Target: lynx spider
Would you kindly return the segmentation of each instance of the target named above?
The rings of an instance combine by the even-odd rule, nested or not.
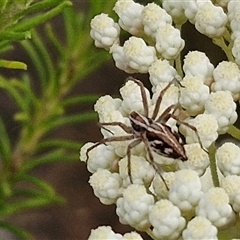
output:
[[[148,156],[147,160],[159,175],[163,181],[167,189],[169,189],[162,175],[163,171],[154,161],[152,150],[158,154],[167,157],[186,161],[187,157],[184,149],[185,139],[182,135],[174,130],[165,123],[171,118],[175,119],[179,123],[183,124],[190,128],[197,133],[197,131],[195,127],[187,123],[180,120],[174,113],[179,108],[179,104],[173,104],[166,108],[162,114],[157,119],[157,117],[162,100],[165,93],[174,82],[179,82],[175,78],[167,84],[167,85],[160,93],[155,105],[151,119],[149,116],[149,110],[147,98],[143,83],[141,81],[131,78],[127,79],[135,82],[140,88],[143,103],[144,115],[140,114],[133,110],[129,115],[131,126],[128,126],[121,122],[99,123],[101,127],[107,130],[104,126],[119,126],[130,135],[122,136],[114,136],[105,138],[96,143],[86,150],[87,160],[89,157],[89,152],[99,145],[109,143],[107,142],[121,141],[134,140],[128,145],[126,155],[127,153],[128,165],[128,174],[131,182],[132,182],[131,167],[131,149],[135,147],[142,142],[144,143]],[[199,142],[202,148],[200,140]]]

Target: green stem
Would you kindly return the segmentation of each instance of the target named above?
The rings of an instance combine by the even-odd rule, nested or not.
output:
[[[233,125],[231,125],[228,130],[228,134],[229,134],[234,138],[240,140],[240,129],[239,129]]]
[[[234,62],[234,58],[231,51],[232,45],[231,41],[228,46],[227,44],[226,46],[225,40],[222,36],[218,38],[213,38],[213,43],[220,47],[221,47],[221,48],[225,53],[229,61],[230,61]]]
[[[209,152],[210,167],[213,183],[215,187],[219,187],[219,180],[217,172],[216,159],[215,160],[216,147],[214,142],[209,148],[208,150]]]

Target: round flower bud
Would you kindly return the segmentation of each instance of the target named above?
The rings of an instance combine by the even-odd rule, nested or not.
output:
[[[235,58],[235,62],[239,65],[240,65],[240,34],[239,32],[239,36],[237,36],[233,42],[232,53]]]
[[[187,19],[185,15],[184,14],[184,10],[182,6],[182,1],[168,0],[163,0],[162,2],[162,6],[171,16],[175,24],[177,24],[181,25],[187,21]]]
[[[129,114],[133,111],[135,111],[141,114],[144,114],[143,101],[140,88],[139,85],[134,82],[130,80],[128,81],[127,81],[125,85],[120,89],[120,93],[123,99],[122,102],[121,107],[121,111],[124,115],[125,116],[129,116]],[[145,92],[147,97],[147,101],[150,102],[150,94],[146,87],[145,90]]]
[[[166,25],[167,24],[172,24],[172,20],[170,15],[163,9],[158,5],[154,3],[150,3],[146,5],[142,11],[142,22],[144,26],[144,32],[148,35],[154,38],[158,29]]]
[[[91,29],[90,33],[91,37],[95,40],[95,45],[96,47],[105,48],[110,48],[114,43],[119,42],[119,40],[120,28],[118,24],[114,22],[112,18],[108,17],[108,15],[103,13],[102,14],[95,16],[91,21],[90,26],[91,24]]]
[[[196,21],[195,24],[196,29],[201,33],[206,35],[211,38],[218,37],[220,37],[225,32],[226,28],[226,24],[228,19],[222,8],[217,6],[213,5],[211,1],[209,1],[199,5],[195,18]]]
[[[157,60],[153,62],[151,66],[149,68],[149,79],[153,87],[152,88],[153,92],[155,92],[156,87],[161,83],[168,83],[178,76],[176,69],[170,65],[169,61],[164,59],[165,60],[158,59]]]
[[[177,166],[178,164],[179,169],[191,169],[198,173],[199,176],[203,175],[209,165],[209,159],[208,155],[202,148],[199,143],[195,143],[191,144],[187,144],[184,146],[188,160],[186,161],[176,161]]]
[[[240,23],[240,8],[239,6],[234,10],[233,17],[230,22],[230,26],[232,30],[231,38],[233,41],[238,37],[240,36],[240,25],[239,27]]]
[[[183,9],[184,9],[184,13],[186,17],[190,22],[194,24],[196,20],[195,21],[196,14],[198,10],[199,6],[199,1],[195,0],[190,1],[186,0],[182,0],[184,1],[181,1]]]
[[[125,42],[123,46],[123,50],[125,58],[127,61],[129,66],[137,72],[142,73],[147,73],[149,68],[153,62],[157,59],[156,54],[155,48],[151,46],[147,46],[143,39],[132,36],[126,41]]]
[[[216,152],[216,156],[217,164],[222,173],[226,176],[229,175],[240,175],[240,148],[236,145],[235,144],[230,142],[227,142],[222,145],[222,146],[218,148]]]
[[[228,2],[227,9],[229,21],[232,21],[235,17],[235,13],[240,10],[239,0],[229,0]]]
[[[235,101],[239,98],[240,86],[240,71],[237,64],[233,62],[223,61],[222,62],[218,64],[218,66],[214,69],[213,73],[214,81],[211,86],[211,90],[214,91],[230,91]]]
[[[116,169],[116,162],[118,159],[116,155],[113,147],[109,145],[105,145],[103,144],[96,147],[89,151],[87,156],[87,151],[90,147],[94,145],[95,144],[88,142],[90,143],[87,143],[81,148],[80,153],[80,160],[83,161],[87,162],[87,168],[89,172],[93,173],[97,171],[99,169],[105,169],[112,170]],[[87,158],[88,155],[88,160]]]
[[[118,199],[116,203],[117,209],[116,207],[116,212],[119,217],[121,223],[123,224],[127,224],[139,230],[143,231],[149,228],[150,227],[150,223],[148,218],[149,208],[151,206],[154,204],[154,197],[146,192],[146,188],[142,185],[132,184],[123,190],[123,196]]]
[[[118,45],[119,44],[114,44],[110,49],[110,54],[112,54],[112,56],[115,62],[116,67],[128,73],[133,73],[136,71],[129,66],[124,54],[123,47]]]
[[[217,134],[218,127],[218,123],[214,115],[203,113],[205,114],[201,114],[197,115],[194,119],[187,120],[186,122],[197,129],[195,131],[190,127],[183,124],[181,124],[180,129],[184,134],[186,138],[186,142],[189,143],[200,143],[204,148],[208,148],[218,137],[218,132]]]
[[[208,190],[201,198],[197,207],[196,211],[196,215],[204,217],[211,221],[213,225],[217,227],[218,228],[223,228],[227,226],[232,223],[235,219],[235,214],[230,205],[229,204],[229,198],[227,194],[224,189],[219,187],[215,187]]]
[[[222,179],[221,185],[224,190],[225,190],[229,197],[230,201],[231,204],[235,212],[240,212],[240,176],[234,175],[230,175]]]
[[[143,31],[143,26],[141,20],[141,13],[144,7],[144,6],[138,3],[136,3],[132,0],[118,0],[115,4],[115,5],[113,9],[117,14],[119,17],[119,24],[121,28],[130,33],[133,35],[140,35]]]
[[[178,207],[174,206],[169,200],[162,200],[164,199],[157,201],[151,208],[150,206],[149,219],[151,224],[153,228],[152,231],[153,236],[157,239],[178,239],[182,231],[185,226],[185,220],[181,215],[181,213]]]
[[[143,238],[136,232],[131,232],[129,233],[125,233],[122,239],[123,240],[143,240]]]
[[[209,240],[216,240],[218,239],[217,235],[218,231],[216,227],[212,225],[212,224],[207,218],[199,216],[197,216],[188,222],[186,229],[183,231],[182,235],[182,239],[185,240],[194,240],[192,239],[204,240],[208,239]]]
[[[131,154],[130,164],[129,162],[128,164],[128,160],[127,156],[119,161],[119,173],[123,180],[123,186],[127,186],[131,184],[130,177],[131,177],[133,183],[141,185],[150,186],[151,183],[154,176],[155,172],[153,168],[150,164],[145,158],[140,156],[136,156]],[[129,175],[129,170],[131,174],[131,176],[129,176]]]
[[[106,240],[122,240],[122,236],[121,234],[117,234],[113,232],[110,226],[101,226],[96,229],[91,230],[91,233],[88,239],[89,240],[103,239]]]
[[[154,192],[156,195],[158,199],[164,199],[168,198],[169,190],[168,190],[173,182],[174,182],[175,178],[175,173],[173,172],[163,172],[162,177],[158,174],[155,174],[155,176],[152,183],[153,183],[152,187],[153,187]],[[167,184],[168,188],[167,190],[166,186]],[[164,178],[164,183],[163,181]]]
[[[206,85],[210,86],[210,85],[212,81],[212,75],[214,67],[212,63],[211,65],[209,58],[208,58],[205,53],[198,51],[191,51],[185,56],[184,60],[183,69],[186,75],[198,76],[201,77]]]
[[[179,100],[181,107],[185,109],[189,114],[189,115],[194,116],[202,112],[203,112],[205,103],[209,96],[209,87],[204,84],[203,81],[202,77],[198,76],[186,75],[181,82],[182,88],[180,88],[180,96]]]
[[[169,200],[176,206],[181,210],[182,214],[189,216],[192,216],[197,205],[203,193],[201,190],[201,182],[199,177],[198,176],[197,172],[194,171],[189,169],[184,169],[176,172],[175,173],[175,179],[173,183],[171,185],[169,191]]]
[[[230,92],[228,91],[218,91],[216,92],[212,92],[209,96],[208,100],[205,103],[205,112],[203,113],[215,115],[214,116],[218,123],[218,131],[220,134],[224,133],[228,130],[228,126],[234,124],[237,119],[236,107],[236,103],[234,101]]]
[[[179,54],[183,48],[184,48],[185,44],[184,40],[181,38],[180,31],[169,24],[166,24],[166,25],[158,29],[156,35],[156,47],[157,51],[161,54],[163,58],[170,59],[175,59]]]
[[[115,203],[122,193],[122,188],[121,186],[122,180],[119,174],[117,173],[112,173],[106,169],[98,169],[90,178],[89,182],[91,186],[93,189],[95,196],[97,196],[101,202],[102,203],[108,205]]]

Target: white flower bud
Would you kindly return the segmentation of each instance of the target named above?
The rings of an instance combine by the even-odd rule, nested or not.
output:
[[[108,15],[103,13],[102,14],[95,16],[91,21],[91,29],[90,33],[91,37],[95,40],[95,43],[96,47],[104,48],[108,48],[112,46],[114,43],[119,42],[119,40],[120,28],[118,24],[114,22],[112,18],[108,17]]]
[[[222,228],[227,226],[235,220],[235,214],[230,205],[229,204],[229,198],[227,194],[224,189],[219,187],[215,187],[210,189],[204,194],[200,200],[196,210],[196,215],[205,217],[211,221],[213,225],[219,228]]]
[[[121,112],[126,115],[123,116],[128,116],[132,111],[136,111],[141,114],[144,114],[143,107],[143,102],[139,85],[134,82],[130,80],[128,81],[127,81],[125,85],[120,89],[120,93],[123,99],[122,101],[121,108]],[[146,87],[145,90],[147,98],[147,101],[150,102],[150,94]]]
[[[233,42],[232,53],[235,58],[235,62],[239,65],[240,65],[240,33],[239,36],[237,36]]]
[[[182,231],[185,226],[185,220],[181,215],[181,213],[178,207],[174,206],[169,200],[158,200],[151,208],[150,206],[149,219],[153,228],[152,232],[154,237],[157,239],[178,239]]]
[[[115,62],[116,67],[128,73],[133,73],[136,71],[129,66],[124,54],[123,47],[118,45],[119,44],[114,44],[110,49],[110,53],[111,53],[113,58]]]
[[[138,230],[142,230],[143,231],[149,228],[150,227],[150,223],[148,218],[149,208],[151,206],[154,204],[154,197],[146,192],[146,188],[143,185],[131,184],[123,191],[123,196],[118,199],[116,204],[117,208],[116,207],[116,212],[119,217],[121,223],[124,224],[128,224]]]
[[[184,60],[183,69],[185,73],[185,75],[199,76],[203,78],[200,79],[204,79],[204,84],[210,86],[210,85],[212,81],[212,75],[214,67],[212,63],[211,65],[209,58],[208,58],[205,53],[197,51],[191,51],[185,56]]]
[[[184,169],[176,172],[175,173],[175,179],[173,183],[171,185],[169,191],[169,200],[176,206],[180,209],[183,214],[183,215],[192,216],[197,205],[203,193],[201,190],[201,182],[199,177],[198,176],[197,172],[194,171],[189,169]]]
[[[212,83],[211,88],[212,91],[230,91],[235,101],[239,98],[240,86],[240,71],[238,66],[235,62],[221,61],[214,70],[213,73],[214,82]],[[239,46],[240,48],[240,43]]]
[[[94,144],[89,142],[90,143],[87,143],[81,148],[80,153],[80,160],[83,161],[87,162],[87,167],[88,171],[92,173],[96,172],[99,169],[105,169],[112,170],[116,169],[116,162],[118,158],[115,153],[114,148],[110,145],[100,145],[92,149],[88,154],[89,157],[87,161],[87,154],[86,153],[88,148],[89,148]]]
[[[234,11],[232,21],[231,19],[230,26],[232,30],[231,39],[234,40],[238,37],[240,36],[240,7],[238,6]]]
[[[94,240],[98,239],[111,240],[122,240],[122,236],[121,234],[117,234],[113,232],[110,226],[101,226],[96,229],[92,229],[91,232],[90,236],[89,236],[88,240]]]
[[[183,231],[182,236],[183,240],[191,240],[195,239],[200,240],[207,240],[205,239],[212,240],[216,240],[218,239],[217,235],[218,231],[216,227],[212,225],[212,224],[207,218],[199,216],[197,216],[188,222],[186,229]]]
[[[145,158],[140,156],[136,156],[131,154],[130,164],[128,167],[128,160],[127,156],[119,161],[119,173],[123,180],[123,186],[127,186],[131,184],[130,180],[129,171],[128,173],[130,167],[132,181],[135,185],[136,184],[148,186],[150,185],[153,179],[155,172],[153,168],[150,164]]]
[[[122,239],[123,240],[143,240],[143,238],[136,232],[131,232],[129,233],[125,233]]]
[[[236,144],[229,142],[227,142],[222,145],[222,146],[218,148],[216,152],[216,156],[217,164],[222,173],[226,176],[229,175],[240,175],[240,149]]]
[[[169,24],[166,24],[166,25],[158,29],[157,33],[156,34],[156,48],[157,50],[162,56],[163,57],[167,59],[175,59],[179,54],[183,48],[184,48],[185,44],[184,40],[181,38],[180,31]]]
[[[124,55],[126,60],[127,60],[129,67],[140,73],[147,73],[149,68],[153,62],[157,59],[156,55],[156,51],[154,47],[150,46],[147,46],[143,39],[132,36],[128,40],[124,42],[123,49]]]
[[[144,26],[144,32],[148,35],[154,38],[158,29],[166,25],[167,24],[172,24],[172,20],[170,15],[163,9],[158,5],[154,3],[148,3],[144,8],[142,12],[142,22]]]
[[[228,130],[228,126],[234,124],[237,119],[236,104],[233,99],[231,93],[228,91],[216,91],[218,92],[213,92],[209,95],[209,99],[205,102],[205,112],[203,113],[215,115],[214,116],[218,123],[218,131],[220,134],[224,133]]]
[[[111,113],[113,111],[118,110],[120,106],[122,101],[121,100],[117,98],[113,99],[111,96],[107,95],[100,97],[97,101],[94,106],[94,110],[98,113],[100,120],[100,122],[104,122],[103,117],[106,113],[106,112],[110,112]]]
[[[218,123],[214,115],[203,113],[205,114],[201,114],[197,115],[194,119],[191,119],[187,121],[185,121],[196,128],[197,132],[193,130],[189,127],[188,126],[184,126],[184,124],[181,124],[181,130],[184,134],[186,138],[186,142],[189,143],[199,143],[199,139],[201,141],[200,142],[204,148],[208,148],[218,137],[218,132],[217,134],[218,127]]]
[[[189,0],[185,0],[181,1],[183,9],[184,9],[184,13],[186,17],[190,22],[194,24],[195,22],[195,17],[198,10],[199,4],[198,6],[198,2],[200,1],[196,0],[187,1]]]
[[[187,144],[184,146],[188,160],[186,161],[176,161],[177,165],[178,165],[179,169],[191,169],[197,172],[199,176],[203,175],[209,165],[209,159],[208,155],[201,147],[199,143],[195,143],[191,144]]]
[[[240,212],[240,176],[234,175],[230,175],[222,179],[221,185],[224,190],[225,190],[229,197],[230,201],[231,204],[235,212]]]
[[[132,0],[118,0],[115,5],[113,9],[117,14],[119,17],[119,24],[121,27],[121,28],[130,33],[133,35],[139,35],[141,34],[143,30],[143,26],[141,20],[141,13],[144,7],[144,6],[138,3],[136,3]]]
[[[155,92],[156,87],[161,83],[168,83],[172,80],[178,76],[178,74],[175,68],[171,66],[168,60],[164,60],[158,59],[157,60],[153,62],[151,66],[149,68],[149,79],[153,87],[152,88],[153,92]]]
[[[186,23],[187,19],[185,15],[184,14],[184,10],[182,6],[182,1],[168,0],[163,0],[162,2],[162,6],[171,16],[175,24],[177,24],[182,25],[185,21]]]
[[[206,35],[211,38],[218,37],[220,37],[225,31],[226,30],[227,16],[224,12],[222,8],[217,6],[213,5],[211,1],[209,1],[200,5],[199,5],[195,18],[196,21],[195,24],[196,29],[201,33]]]
[[[102,203],[108,205],[115,203],[116,203],[117,199],[121,196],[122,192],[123,191],[121,186],[122,182],[122,180],[119,174],[117,173],[112,173],[106,169],[98,169],[90,178],[89,182],[91,186],[93,189],[95,196],[97,196]]]
[[[229,0],[228,2],[227,9],[229,21],[232,21],[234,19],[236,11],[239,11],[240,9],[240,1],[238,0]]]
[[[203,82],[203,78],[199,76],[186,75],[181,82],[182,88],[180,88],[180,96],[179,101],[181,106],[192,116],[194,116],[202,112],[203,112],[205,103],[209,96],[209,87],[204,84]]]
[[[175,180],[175,173],[173,172],[163,172],[162,176],[165,182],[165,184],[162,179],[159,175],[160,174],[155,174],[155,176],[152,183],[153,188],[154,192],[157,196],[158,199],[163,199],[168,198],[169,191],[166,187],[166,185],[167,185],[169,189],[171,185]]]

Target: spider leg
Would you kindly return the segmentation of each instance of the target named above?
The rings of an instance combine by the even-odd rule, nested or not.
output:
[[[179,81],[175,78],[169,82],[165,88],[161,91],[157,100],[155,106],[152,117],[153,120],[155,120],[155,118],[156,118],[159,111],[160,106],[164,95],[165,93],[168,89],[174,82],[178,82]]]
[[[134,82],[139,85],[141,93],[143,105],[144,110],[144,114],[147,118],[149,115],[149,110],[147,98],[144,86],[142,82],[138,80],[131,77],[129,78],[128,79]]]
[[[172,114],[169,113],[170,116],[169,115],[169,119],[170,117],[176,120],[177,122],[186,126],[191,129],[195,132],[196,132],[197,137],[200,145],[203,150],[207,153],[209,152],[204,148],[200,139],[200,137],[196,128],[196,127],[188,123],[181,120],[176,116]]]
[[[108,142],[123,141],[131,140],[134,139],[134,135],[129,135],[125,136],[114,136],[102,139],[102,140],[96,143],[95,144],[88,148],[86,152],[87,160],[88,162],[89,156],[89,152],[98,146],[102,144],[104,144]]]
[[[127,153],[128,167],[128,173],[130,180],[131,183],[133,183],[131,171],[131,149],[135,147],[142,142],[142,139],[140,138],[138,139],[137,139],[128,145],[127,149]]]
[[[167,185],[165,180],[162,175],[163,171],[154,161],[154,160],[150,146],[148,141],[145,135],[142,135],[142,140],[144,143],[146,147],[149,158],[150,159],[147,159],[149,163],[153,166],[154,170],[158,173],[164,184],[167,190],[169,190],[168,186]]]
[[[164,123],[168,121],[172,116],[178,108],[178,104],[173,104],[171,105],[165,109],[163,113],[160,115],[156,121],[157,122],[164,122]],[[169,112],[173,111],[172,112],[172,113]]]
[[[112,133],[111,131],[104,127],[101,126],[118,126],[122,128],[125,132],[131,134],[132,132],[132,128],[121,122],[110,122],[108,123],[98,123],[100,126],[101,127],[106,130]]]

